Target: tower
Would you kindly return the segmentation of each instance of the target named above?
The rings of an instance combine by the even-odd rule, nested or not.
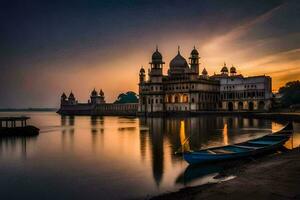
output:
[[[99,93],[99,102],[100,104],[104,104],[105,102],[105,98],[103,90],[101,89]]]
[[[92,105],[93,104],[97,104],[99,100],[98,101],[99,97],[97,91],[95,89],[95,87],[91,93],[90,97]]]
[[[199,73],[199,58],[200,60],[199,54],[196,48],[195,47],[194,45],[194,49],[191,51],[190,58],[189,57],[190,61],[191,70],[198,75]]]
[[[67,97],[65,93],[63,91],[63,94],[61,96],[61,105],[63,105],[67,104],[68,100],[67,102]]]
[[[145,68],[144,70],[143,65],[140,70],[139,77],[139,81],[140,83],[144,83],[145,81]]]
[[[71,91],[68,98],[68,104],[74,105],[75,103],[76,105],[76,100],[74,94],[71,92],[73,91]]]
[[[94,89],[91,93],[90,97],[92,105],[93,104],[101,104],[105,103],[104,96],[104,91],[103,93],[102,88],[99,93],[98,95],[98,92]]]
[[[149,64],[151,69],[150,68],[149,74],[150,82],[155,82],[157,83],[162,82],[163,70],[163,64],[166,64],[163,61],[161,53],[158,51],[158,47],[156,47],[156,51],[152,54],[152,60]]]

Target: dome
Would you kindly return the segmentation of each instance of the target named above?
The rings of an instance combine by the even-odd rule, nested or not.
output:
[[[95,91],[95,87],[94,89],[91,93],[91,96],[97,96],[98,94],[96,90]]]
[[[158,51],[158,47],[156,47],[156,51],[152,54],[152,60],[162,60],[162,56],[160,52]]]
[[[195,49],[195,45],[194,48],[191,52],[192,57],[194,54],[194,56],[198,56],[199,54],[196,48]]]
[[[221,71],[222,72],[228,72],[228,68],[227,67],[223,67]]]
[[[202,72],[202,75],[207,75],[208,73],[206,69],[204,68]]]
[[[179,52],[178,53],[171,61],[170,64],[170,68],[187,68],[188,66],[188,64],[185,58],[181,56]]]
[[[236,74],[236,69],[233,65],[230,69],[230,73],[234,74],[235,72]]]
[[[228,68],[226,67],[226,63],[224,63],[224,65],[221,70],[222,73],[228,73]]]

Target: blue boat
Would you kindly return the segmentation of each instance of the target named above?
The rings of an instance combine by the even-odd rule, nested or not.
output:
[[[284,128],[279,131],[275,133],[269,134],[259,138],[240,143],[236,144],[223,146],[219,147],[210,148],[197,151],[183,152],[183,156],[186,161],[190,164],[199,164],[204,163],[221,161],[246,157],[252,156],[270,151],[279,148],[287,142],[293,132],[293,126],[290,121]]]

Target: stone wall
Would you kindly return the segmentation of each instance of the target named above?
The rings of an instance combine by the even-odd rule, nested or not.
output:
[[[108,103],[104,103],[106,104],[84,104],[66,105],[62,105],[58,112],[59,114],[64,115],[103,115],[112,116],[116,115],[121,116],[133,116],[137,115],[138,107],[138,103],[118,104]]]

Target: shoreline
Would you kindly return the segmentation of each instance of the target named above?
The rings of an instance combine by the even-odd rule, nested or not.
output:
[[[152,197],[151,200],[166,200],[181,199],[185,200],[196,199],[242,199],[300,199],[300,192],[299,188],[300,182],[300,147],[278,154],[274,154],[258,158],[258,159],[234,167],[236,178],[224,182],[216,183],[210,183],[203,185],[183,188],[175,192],[167,193]]]

